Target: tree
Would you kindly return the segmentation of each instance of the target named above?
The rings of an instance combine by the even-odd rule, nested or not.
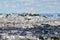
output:
[[[58,37],[51,37],[51,39],[58,40],[60,40],[60,38]]]
[[[39,39],[45,40],[44,39],[42,36],[39,36]]]

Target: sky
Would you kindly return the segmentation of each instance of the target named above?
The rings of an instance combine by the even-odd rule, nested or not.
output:
[[[17,13],[15,12],[20,13],[33,11],[31,12],[35,13],[60,13],[60,0],[0,0],[0,13]]]

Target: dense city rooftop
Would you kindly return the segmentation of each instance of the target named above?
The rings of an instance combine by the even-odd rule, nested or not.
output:
[[[51,17],[46,16],[44,15],[38,14],[24,13],[20,14],[16,13],[11,13],[13,14],[0,14],[0,33],[1,35],[7,34],[7,37],[9,35],[17,35],[18,38],[18,35],[22,37],[22,36],[25,37],[32,37],[36,38],[36,37],[39,38],[41,36],[46,37],[50,37],[48,38],[53,37],[60,37],[60,17],[56,15]],[[37,40],[38,40],[39,39],[37,39]],[[6,36],[6,35],[5,35],[5,36]]]

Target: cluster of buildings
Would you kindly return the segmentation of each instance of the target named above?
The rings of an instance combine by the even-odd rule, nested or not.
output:
[[[0,15],[0,38],[1,40],[42,40],[42,39],[39,39],[39,36],[41,36],[42,35],[44,38],[47,38],[45,36],[51,35],[47,39],[44,40],[54,40],[54,39],[51,39],[51,37],[50,37],[52,35],[55,36],[55,34],[58,35],[58,33],[60,34],[60,32],[58,30],[60,30],[60,27],[56,28],[57,26],[60,25],[60,17],[57,16],[53,16],[53,17],[47,17],[48,16],[40,15],[40,14],[31,14],[31,13],[29,14],[29,13],[25,13],[25,14],[24,13],[23,14],[13,13],[12,14],[2,14]],[[45,24],[48,24],[52,26],[49,26],[47,25],[47,26]],[[15,29],[15,28],[21,28],[21,29]],[[10,29],[8,29],[9,27]],[[49,32],[47,33],[47,32]],[[43,25],[42,25],[43,24]],[[54,27],[55,26],[55,27]],[[10,27],[11,27],[11,28]],[[55,30],[56,29],[56,30]],[[55,30],[55,31],[54,30]],[[53,32],[52,32],[53,31]],[[57,31],[58,31],[58,32]],[[51,33],[52,33],[52,34]],[[46,35],[45,35],[46,34]]]
[[[39,15],[39,16],[36,13],[35,15],[32,14],[31,16],[30,14],[26,13],[26,15],[25,14],[21,14],[21,15],[20,14],[14,13],[13,14],[3,14],[3,15],[0,15],[0,27],[22,27],[25,28],[28,27],[28,28],[33,27],[33,25],[35,25],[35,24],[50,24],[50,25],[53,25],[53,26],[56,25],[57,26],[57,25],[60,25],[60,17],[56,16],[56,17],[53,16],[53,17],[47,17],[42,15]],[[23,15],[23,16],[22,16]]]

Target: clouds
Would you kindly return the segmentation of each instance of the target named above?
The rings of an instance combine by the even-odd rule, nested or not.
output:
[[[36,13],[40,12],[41,13],[48,13],[46,12],[51,13],[60,12],[59,10],[60,10],[59,6],[60,8],[60,0],[0,0],[0,12],[3,11],[1,12],[7,12],[5,13],[10,12],[8,13],[13,12],[19,11],[17,12],[24,12],[28,7],[28,10],[32,8],[34,10],[35,10]],[[6,11],[6,10],[7,10],[8,11]]]

